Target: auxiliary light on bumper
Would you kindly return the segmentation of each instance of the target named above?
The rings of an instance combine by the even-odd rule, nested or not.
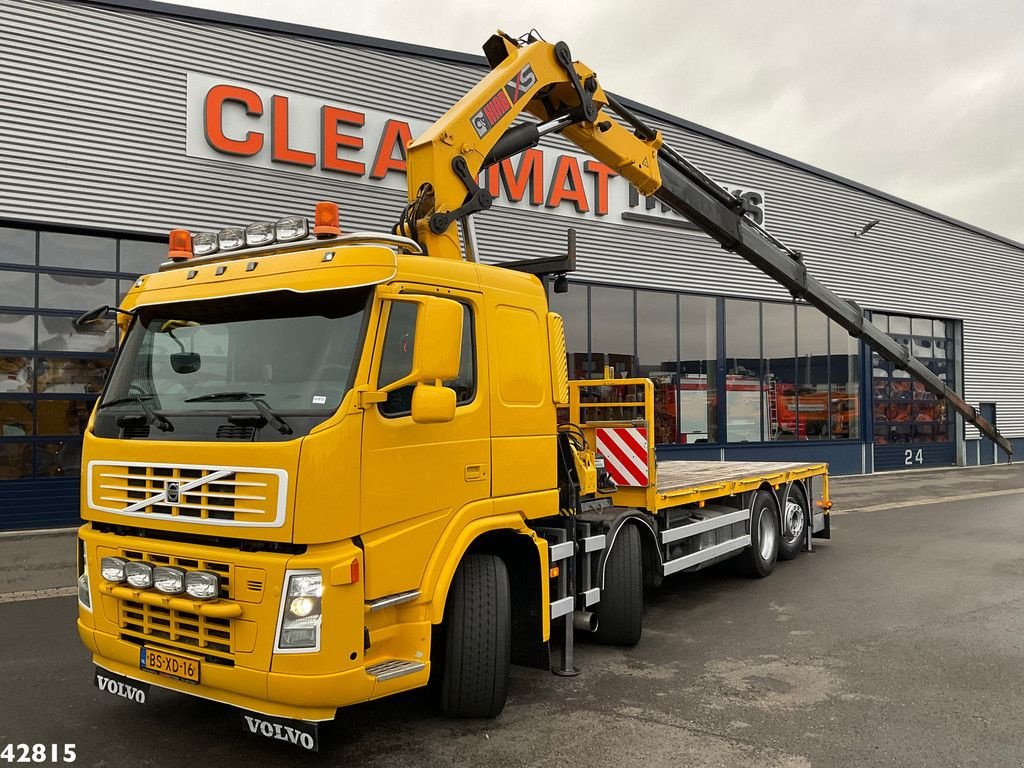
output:
[[[206,571],[186,571],[182,569],[168,566],[153,566],[147,563],[135,561],[129,561],[116,557],[104,557],[101,561],[100,573],[105,581],[117,584],[125,583],[136,589],[154,589],[158,592],[169,595],[185,595],[200,600],[211,600],[220,596],[220,579],[217,574]]]

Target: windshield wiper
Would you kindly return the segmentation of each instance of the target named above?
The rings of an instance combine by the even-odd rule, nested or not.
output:
[[[139,405],[145,413],[144,417],[147,423],[154,424],[162,431],[174,431],[173,425],[167,418],[153,410],[146,401],[152,399],[152,395],[144,395],[133,394],[107,401],[102,403],[98,406],[98,410],[111,406],[127,403],[135,403]]]
[[[247,401],[252,403],[267,422],[283,434],[292,434],[293,430],[287,423],[276,414],[262,398],[263,393],[251,393],[244,391],[227,391],[208,394],[186,399],[185,403],[204,402],[214,402]]]

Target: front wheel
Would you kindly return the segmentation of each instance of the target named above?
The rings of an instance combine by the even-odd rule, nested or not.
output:
[[[440,685],[440,708],[449,717],[473,718],[496,717],[504,708],[508,688],[511,653],[511,623],[509,582],[505,564],[498,556],[484,554],[468,554],[458,567],[449,592],[444,621],[444,647]]]
[[[643,570],[640,531],[636,526],[628,523],[622,526],[615,538],[605,566],[604,584],[597,610],[598,626],[593,635],[596,641],[604,644],[631,647],[640,642],[642,631],[643,597]]]
[[[738,558],[740,568],[746,575],[759,578],[767,577],[772,572],[779,553],[779,520],[778,505],[774,494],[766,490],[758,490],[754,496],[751,508],[750,525],[751,544]]]

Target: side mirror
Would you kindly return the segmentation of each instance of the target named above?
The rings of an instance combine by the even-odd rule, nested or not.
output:
[[[101,305],[82,314],[73,320],[73,326],[74,330],[78,331],[104,317],[111,309],[109,305]]]
[[[455,391],[449,387],[437,386],[426,384],[418,384],[413,391],[411,406],[411,416],[414,423],[421,424],[448,423],[455,419],[457,397]]]
[[[191,352],[180,352],[170,354],[170,363],[174,372],[178,374],[189,374],[197,372],[201,367],[201,357],[199,353]]]
[[[464,311],[461,304],[450,299],[427,296],[421,303],[417,317],[412,366],[413,381],[430,383],[452,379],[459,375],[463,318]]]

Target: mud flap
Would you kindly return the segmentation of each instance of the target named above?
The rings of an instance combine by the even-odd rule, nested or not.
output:
[[[145,704],[148,699],[150,687],[148,683],[139,682],[121,675],[115,674],[97,666],[94,672],[94,684],[100,691],[140,704]]]
[[[269,739],[293,745],[310,752],[319,752],[319,723],[302,721],[276,717],[242,710],[242,724],[247,733],[262,736]]]
[[[814,523],[812,527],[812,534],[813,538],[830,539],[830,516],[820,511],[813,514]]]

